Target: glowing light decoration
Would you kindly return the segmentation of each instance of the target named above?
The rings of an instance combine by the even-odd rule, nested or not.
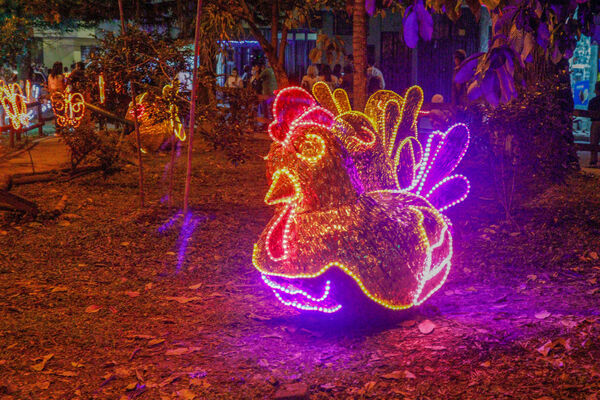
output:
[[[417,131],[417,120],[423,100],[423,91],[417,87],[409,88],[403,97],[391,91],[379,91],[371,96],[364,111],[351,110],[346,93],[338,90],[332,92],[327,85],[317,84],[313,86],[313,96],[299,87],[281,89],[273,104],[274,119],[268,130],[273,142],[266,160],[270,186],[265,197],[265,203],[276,208],[275,214],[255,244],[251,262],[282,304],[302,310],[330,313],[340,310],[346,297],[340,290],[349,286],[338,280],[344,277],[370,300],[386,308],[400,310],[422,304],[444,284],[450,270],[453,251],[450,220],[443,212],[464,200],[469,192],[469,182],[464,176],[452,173],[464,156],[469,142],[469,132],[464,124],[456,124],[445,132],[435,132],[427,137]]]
[[[32,91],[31,82],[28,80],[26,80],[26,87],[25,85],[26,91],[25,89],[26,95],[26,100],[27,102],[31,102],[32,100]]]
[[[103,74],[101,73],[98,77],[99,97],[100,103],[103,104],[105,103],[105,82]]]
[[[178,107],[175,102],[176,97],[179,91],[179,85],[177,80],[175,84],[168,84],[163,87],[162,91],[163,99],[169,103],[168,110],[169,116],[169,122],[173,132],[177,138],[181,141],[186,141],[186,134],[184,129],[183,131],[183,126],[179,117],[179,111]]]
[[[80,93],[72,93],[68,87],[64,92],[54,92],[51,96],[51,101],[57,124],[62,127],[70,127],[74,128],[78,127],[85,113],[85,101],[83,95]]]
[[[4,81],[0,80],[0,102],[14,129],[17,130],[23,127],[29,126],[30,118],[27,111],[26,100],[21,88],[17,83],[10,84],[6,85]]]

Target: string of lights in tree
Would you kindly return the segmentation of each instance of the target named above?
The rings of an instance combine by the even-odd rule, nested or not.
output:
[[[179,116],[179,110],[176,104],[177,95],[179,91],[179,85],[177,79],[171,84],[165,85],[162,89],[162,97],[158,99],[165,103],[168,118],[160,122],[152,112],[157,106],[157,102],[151,101],[148,92],[144,92],[136,97],[136,113],[139,125],[140,137],[142,141],[143,147],[151,151],[156,151],[165,140],[174,135],[181,141],[186,141],[186,134]],[[127,119],[132,120],[134,116],[133,104],[130,102],[127,113]]]
[[[340,310],[348,294],[340,292],[351,286],[377,304],[395,311],[422,304],[443,285],[450,271],[452,256],[452,237],[448,217],[442,213],[465,199],[469,190],[468,180],[462,175],[452,173],[465,154],[469,141],[469,132],[464,124],[455,124],[447,130],[426,135],[418,132],[417,123],[423,101],[423,91],[418,87],[411,87],[401,96],[391,91],[378,91],[370,97],[364,111],[352,110],[345,91],[338,89],[332,92],[325,83],[316,83],[312,95],[299,87],[290,87],[279,91],[273,104],[273,121],[267,129],[273,142],[266,158],[270,186],[265,197],[266,204],[275,207],[275,214],[262,233],[254,247],[252,262],[282,304],[303,310],[330,313]]]
[[[16,130],[29,126],[30,118],[27,111],[26,98],[23,94],[21,87],[17,83],[7,84],[2,80],[0,80],[0,103],[9,119],[12,127]]]
[[[103,104],[105,103],[105,82],[103,74],[101,72],[98,77],[99,97],[100,103]]]
[[[80,93],[72,93],[68,87],[64,92],[54,92],[51,96],[51,101],[56,120],[57,125],[61,127],[66,127],[75,128],[79,126],[85,113],[85,101],[83,95]]]

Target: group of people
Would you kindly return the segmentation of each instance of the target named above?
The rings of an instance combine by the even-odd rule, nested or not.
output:
[[[345,65],[342,69],[341,64],[335,64],[333,69],[327,64],[310,65],[307,69],[307,73],[303,77],[301,81],[301,87],[310,92],[315,83],[320,82],[324,82],[329,86],[332,91],[338,88],[344,89],[351,97],[353,91],[354,69],[352,55],[347,55]],[[369,95],[379,90],[385,89],[385,81],[382,72],[371,62],[368,67],[366,72],[367,82],[367,88]]]
[[[74,64],[70,73],[68,68],[63,66],[62,62],[55,62],[48,75],[47,82],[47,89],[49,94],[56,92],[61,92],[70,86],[75,90],[85,81],[85,64],[82,62],[78,62]]]
[[[251,88],[260,96],[272,96],[277,87],[277,81],[273,70],[263,59],[255,61],[254,66],[246,65],[241,76],[236,68],[233,68],[225,83],[225,86],[231,88]]]

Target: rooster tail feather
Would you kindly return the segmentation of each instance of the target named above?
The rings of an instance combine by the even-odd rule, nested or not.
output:
[[[466,125],[460,123],[452,126],[445,132],[434,131],[428,139],[423,156],[415,178],[409,190],[414,193],[428,198],[440,211],[444,210],[465,199],[469,189],[468,179],[461,175],[449,176],[461,161],[468,147],[470,135]]]

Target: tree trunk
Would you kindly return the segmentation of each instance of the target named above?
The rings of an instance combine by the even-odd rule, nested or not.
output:
[[[354,62],[353,89],[353,109],[362,111],[367,101],[367,82],[366,78],[367,62],[367,32],[365,2],[364,0],[354,0],[353,15],[353,31],[352,42]]]
[[[278,89],[281,89],[286,87],[289,86],[289,79],[284,67],[281,63],[277,62],[271,62],[271,60],[269,57],[269,62],[272,68],[276,78]]]

